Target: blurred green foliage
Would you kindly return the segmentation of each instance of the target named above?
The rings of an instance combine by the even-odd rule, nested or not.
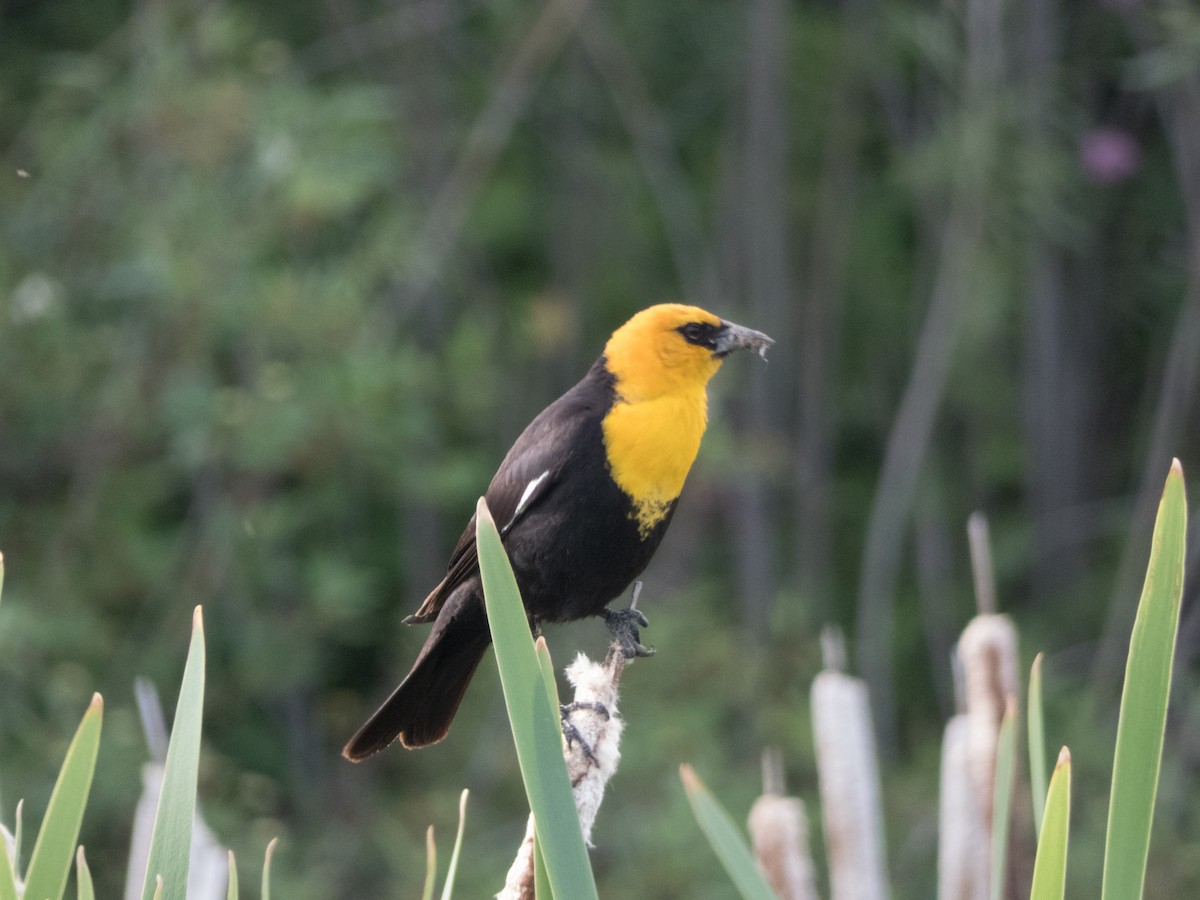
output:
[[[97,779],[82,834],[99,895],[116,895],[145,750],[132,700],[133,676],[148,675],[171,697],[191,609],[205,603],[210,661],[199,801],[218,834],[252,867],[270,836],[282,836],[275,892],[293,899],[416,895],[427,823],[449,835],[461,787],[474,795],[459,883],[463,897],[495,891],[523,831],[525,808],[492,663],[485,664],[446,743],[350,768],[336,752],[406,668],[424,634],[399,625],[433,583],[496,464],[525,421],[584,372],[611,330],[640,306],[681,296],[685,274],[701,263],[723,270],[720,311],[780,339],[766,370],[735,360],[715,383],[711,434],[644,595],[659,654],[625,676],[626,756],[597,825],[593,855],[601,896],[729,897],[718,863],[700,854],[675,767],[689,759],[736,814],[756,793],[760,746],[785,746],[793,791],[814,793],[806,695],[822,621],[850,624],[864,533],[889,428],[913,361],[950,197],[986,212],[953,368],[925,464],[896,598],[895,669],[899,732],[885,776],[897,897],[929,897],[934,869],[936,746],[949,701],[946,643],[972,612],[962,521],[976,507],[992,516],[1002,604],[1016,613],[1027,652],[1046,648],[1053,745],[1116,725],[1114,696],[1085,703],[1091,644],[1101,633],[1188,273],[1187,196],[1168,125],[1176,88],[1195,74],[1196,16],[1181,4],[1052,5],[1061,29],[1048,80],[1029,85],[1015,62],[977,104],[961,92],[969,55],[957,6],[784,6],[786,181],[778,185],[796,288],[789,306],[760,305],[747,291],[738,241],[750,224],[741,157],[752,46],[746,8],[716,2],[595,6],[531,90],[437,270],[430,272],[427,223],[472,127],[538,14],[532,5],[417,0],[408,4],[13,2],[0,6],[0,542],[9,570],[0,641],[0,818],[24,791],[36,821],[81,705],[97,689],[108,699]],[[1178,669],[1180,724],[1168,730],[1160,829],[1151,848],[1149,896],[1186,896],[1200,885],[1195,673]],[[840,287],[827,319],[825,514],[809,505],[812,483],[798,479],[807,301],[828,269]],[[1075,755],[1071,879],[1097,893],[1108,760]],[[1056,336],[1064,367],[1040,383],[1030,361],[1040,328],[1030,298],[1031,247],[1054,252],[1064,294]],[[770,527],[762,596],[741,594],[742,482],[760,478]],[[678,231],[649,174],[667,168],[686,184],[708,240],[704,259],[678,259]],[[1084,165],[1079,142],[1101,125],[1121,130],[1137,150],[1132,170],[1116,180]],[[596,622],[552,630],[555,658],[604,645]],[[1056,432],[1031,423],[1031,397],[1063,391]],[[798,546],[807,527],[826,543],[824,578],[813,581]],[[1194,469],[1198,419],[1192,409],[1172,450]],[[766,393],[770,416],[749,428],[743,397]],[[1030,138],[1026,101],[1041,98],[1046,126]],[[597,46],[636,77],[603,77]],[[636,134],[621,103],[633,98],[644,119]],[[822,241],[843,229],[840,257]]]

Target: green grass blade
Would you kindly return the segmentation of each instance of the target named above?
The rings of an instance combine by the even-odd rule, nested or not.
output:
[[[547,688],[547,693],[553,710],[559,710],[560,700],[552,661],[545,638],[539,635],[535,643],[535,650],[544,682]]]
[[[19,869],[23,846],[23,834],[24,830],[23,821],[23,817],[24,799],[20,799],[16,805],[14,833],[14,851],[13,855],[14,863],[14,868]]]
[[[1069,750],[1063,746],[1053,773],[1044,805],[1044,816],[1037,846],[1030,900],[1062,900],[1065,893],[1066,869],[1068,851],[1071,784],[1071,762]]]
[[[271,890],[271,870],[273,857],[278,844],[278,838],[274,837],[267,845],[264,856],[264,864],[262,880],[261,900],[270,900]]]
[[[680,766],[680,777],[696,820],[711,846],[740,893],[745,900],[778,900],[756,862],[744,838],[728,814],[698,777],[690,765]]]
[[[1105,851],[1102,900],[1139,900],[1142,895],[1159,774],[1176,636],[1178,628],[1185,564],[1186,500],[1182,468],[1176,459],[1167,478],[1154,528],[1149,564],[1131,638],[1118,724]]]
[[[552,660],[545,637],[540,634],[535,641],[535,651],[551,706],[555,710],[560,710],[561,704]],[[553,900],[553,893],[549,885],[544,856],[537,841],[535,832],[533,850],[534,880],[534,900],[538,900],[539,895],[544,900]]]
[[[193,618],[193,629],[164,768],[163,781],[152,834],[142,895],[144,900],[159,896],[166,900],[186,900],[192,829],[196,803],[196,792],[202,724],[205,672],[205,643],[201,607],[196,607]]]
[[[1015,776],[1016,736],[1016,702],[1010,696],[998,735],[995,767],[990,874],[990,900],[1002,900],[1007,870],[1007,856],[1010,822],[1010,814]]]
[[[234,851],[228,850],[228,877],[227,900],[239,900],[239,889],[238,876],[235,856]]]
[[[78,900],[95,900],[95,895],[93,881],[86,861],[83,846],[78,846],[76,853],[76,868],[77,896]]]
[[[0,836],[0,900],[19,900],[16,891],[16,878],[13,861],[9,857],[7,845],[2,836]]]
[[[1027,729],[1032,805],[1035,829],[1035,835],[1040,836],[1041,825],[1047,788],[1044,729],[1044,718],[1042,696],[1042,672],[1043,654],[1038,652],[1031,669],[1028,691],[1028,718]]]
[[[425,879],[421,895],[423,900],[432,900],[436,885],[437,869],[437,851],[433,824],[427,827],[426,838],[426,868]]]
[[[4,575],[4,568],[3,555],[4,554],[0,553],[0,598],[2,598],[3,591]]]
[[[560,716],[550,699],[550,692],[537,657],[526,614],[494,521],[482,497],[476,509],[476,539],[490,628],[518,759],[540,844],[545,854],[549,881],[557,900],[581,900],[598,897],[562,752]]]
[[[537,841],[535,832],[533,849],[534,871],[534,900],[553,900],[553,894],[549,882],[544,859],[540,846]]]
[[[103,702],[99,694],[95,694],[69,747],[51,796],[49,804],[35,843],[26,875],[25,897],[31,900],[59,900],[64,894],[74,856],[75,848],[94,773],[102,728]]]
[[[445,884],[441,896],[441,900],[451,900],[455,883],[465,828],[466,809],[469,791],[465,788],[460,796],[458,827],[455,842],[450,860]]]

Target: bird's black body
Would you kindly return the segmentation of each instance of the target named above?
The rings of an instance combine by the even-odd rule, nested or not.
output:
[[[601,356],[581,381],[537,415],[515,442],[488,487],[484,497],[498,526],[532,624],[569,621],[598,614],[646,568],[668,526],[674,506],[644,537],[640,532],[629,497],[612,481],[601,425],[614,400],[614,381]],[[350,759],[360,759],[385,747],[398,736],[406,746],[423,746],[443,738],[477,665],[490,642],[475,542],[475,520],[473,516],[454,549],[446,576],[407,623],[436,622],[409,675],[343,751]]]
[[[485,498],[512,565],[531,625],[572,620],[599,614],[644,570],[662,539],[707,425],[706,385],[728,354],[741,348],[764,352],[772,342],[766,335],[732,324],[696,307],[664,303],[639,312],[609,338],[604,351],[582,380],[538,415],[516,440],[488,487]],[[421,747],[444,738],[474,671],[490,643],[472,518],[453,551],[446,576],[406,622],[434,624],[410,673],[344,748],[344,756],[357,762],[398,739],[407,747]],[[619,613],[607,617],[627,654],[643,651],[634,632],[619,625],[630,617]]]

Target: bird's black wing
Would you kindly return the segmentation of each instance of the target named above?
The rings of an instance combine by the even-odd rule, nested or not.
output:
[[[533,508],[545,500],[562,481],[581,431],[606,413],[611,401],[605,385],[595,385],[595,368],[586,378],[540,413],[520,435],[499,467],[485,494],[485,499],[502,538]],[[408,624],[434,620],[443,604],[456,588],[478,573],[478,560],[475,539],[476,523],[473,515],[452,553],[446,576],[429,595],[415,614],[405,619]]]
[[[419,624],[434,621],[448,596],[474,573],[478,571],[478,561],[475,540],[475,518],[473,514],[467,526],[461,535],[451,556],[447,574],[443,579],[425,599],[416,612],[403,620],[405,624]]]

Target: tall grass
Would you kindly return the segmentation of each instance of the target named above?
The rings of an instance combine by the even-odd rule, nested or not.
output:
[[[1142,894],[1157,791],[1183,585],[1187,516],[1183,472],[1176,460],[1167,478],[1156,520],[1149,563],[1130,643],[1114,761],[1104,864],[1102,900],[1139,900]],[[535,826],[535,886],[540,899],[581,900],[598,896],[566,768],[553,673],[547,654],[536,651],[516,582],[485,502],[477,506],[477,543],[488,612],[513,738]],[[25,872],[20,872],[19,855],[0,848],[0,900],[62,900],[74,864],[79,900],[94,898],[91,875],[78,837],[92,783],[102,731],[103,700],[96,694],[83,716],[63,762]],[[203,716],[205,648],[202,612],[197,606],[166,762],[164,778],[142,889],[143,900],[185,900]],[[1071,755],[1065,746],[1046,788],[1040,654],[1031,671],[1028,708],[1028,742],[1038,844],[1030,892],[1031,900],[1062,900],[1065,884],[1070,821]],[[740,894],[749,900],[775,897],[737,825],[687,765],[679,771],[697,822]],[[1017,716],[1011,703],[997,730],[991,828],[991,896],[1001,895],[1014,779]],[[466,791],[461,798],[459,826],[441,900],[451,900],[463,838]],[[432,898],[437,859],[431,835],[424,897]],[[273,840],[266,851],[261,897],[269,900]],[[229,900],[239,896],[235,862],[230,852]],[[0,554],[0,596],[3,588],[4,562]]]
[[[1130,642],[1115,751],[1104,862],[1102,900],[1141,900],[1157,790],[1184,578],[1187,511],[1182,466],[1175,459],[1167,477],[1156,518],[1149,563]],[[1034,793],[1033,824],[1039,835],[1030,895],[1033,900],[1062,900],[1065,888],[1070,817],[1071,753],[1063,746],[1048,788],[1045,784],[1041,659],[1039,654],[1031,671],[1028,710],[1030,769]],[[1016,743],[1016,714],[1011,701],[997,732],[992,792],[991,853],[988,892],[992,898],[1003,896]],[[740,833],[732,827],[714,827],[713,821],[728,822],[728,816],[714,820],[709,799],[702,806],[692,802],[698,823],[745,899],[760,896],[756,887],[748,887],[728,860],[745,860],[750,854]],[[689,797],[706,795],[689,786]]]

